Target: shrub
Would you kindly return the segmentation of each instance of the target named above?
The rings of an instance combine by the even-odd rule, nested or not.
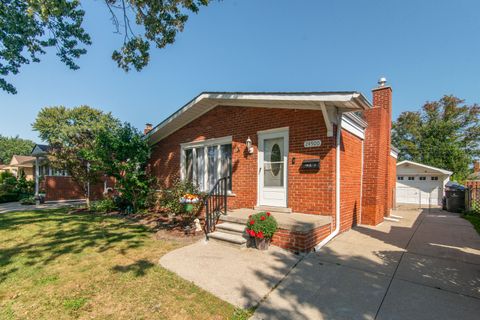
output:
[[[7,192],[0,192],[0,203],[2,203],[13,202],[18,201],[18,195],[17,193]]]
[[[16,192],[20,194],[26,196],[20,197],[22,198],[29,195],[33,195],[34,194],[35,182],[26,180],[26,178],[25,174],[22,170],[21,173],[16,182],[15,188]]]
[[[34,196],[30,196],[28,197],[27,197],[20,199],[20,204],[25,205],[35,205],[36,203],[35,197]]]
[[[15,178],[13,174],[11,172],[7,171],[2,171],[4,172],[0,172],[0,184],[2,184],[3,183],[5,179],[10,178]]]
[[[117,208],[116,204],[114,200],[110,198],[104,198],[106,199],[95,201],[93,201],[90,205],[90,211],[92,211],[102,213],[106,213],[111,212],[117,210]]]
[[[198,188],[192,182],[188,181],[183,181],[176,179],[170,188],[165,188],[160,191],[157,195],[157,200],[160,210],[174,215],[190,215],[195,216],[198,212],[202,205],[203,194],[199,192]],[[189,194],[190,195],[198,195],[200,199],[199,203],[194,204],[194,210],[190,213],[185,212],[185,205],[179,200]]]
[[[18,191],[16,190],[17,184],[17,179],[12,175],[3,175],[0,185],[0,192],[7,193],[15,193]]]
[[[278,225],[276,219],[268,212],[260,212],[249,216],[249,220],[247,222],[246,227],[246,231],[251,237],[262,238],[272,238],[274,234],[278,229]]]

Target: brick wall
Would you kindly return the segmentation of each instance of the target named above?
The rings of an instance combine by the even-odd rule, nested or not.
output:
[[[356,225],[360,222],[361,202],[361,186],[362,164],[361,156],[362,154],[362,140],[354,135],[342,129],[340,169],[341,169],[340,190],[341,188],[340,201],[340,206],[341,222],[340,231],[342,232],[347,230]]]
[[[391,194],[389,179],[393,173],[389,171],[389,166],[391,135],[390,136],[391,128],[392,92],[390,87],[380,87],[373,90],[373,108],[364,112],[368,125],[366,132],[364,148],[364,163],[363,186],[362,213],[362,223],[366,224],[375,225],[383,221],[383,217],[389,214],[389,205],[388,200],[390,192]]]
[[[281,229],[277,230],[272,239],[272,244],[290,251],[299,252],[308,252],[312,250],[319,243],[330,234],[331,230],[331,225],[326,225],[314,229],[308,232],[302,233],[289,231],[291,230]]]
[[[70,177],[66,176],[46,176],[44,180],[45,200],[48,201],[71,200],[81,199],[85,199],[85,195],[83,190],[81,186],[77,183]],[[102,177],[102,181],[96,184],[92,185],[90,189],[91,195],[91,200],[103,199],[104,183]],[[115,183],[113,178],[108,178],[107,187],[112,187],[113,189]]]
[[[289,127],[288,188],[288,206],[295,212],[330,215],[334,214],[335,170],[335,137],[326,137],[326,130],[322,113],[315,110],[301,110],[218,106],[154,145],[150,164],[150,168],[155,175],[168,186],[180,173],[180,144],[189,142],[222,137],[232,135],[232,158],[233,168],[232,191],[237,196],[229,198],[229,208],[253,208],[257,203],[257,131],[285,127]],[[320,158],[320,168],[317,172],[300,172],[300,166],[303,159]],[[322,146],[314,148],[304,148],[303,141],[312,139],[322,139]],[[245,142],[249,136],[252,140],[254,148],[254,154],[245,154],[246,147]],[[296,164],[291,164],[294,157]]]

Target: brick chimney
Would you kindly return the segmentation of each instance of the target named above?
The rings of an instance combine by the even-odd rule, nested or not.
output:
[[[362,214],[361,223],[365,224],[376,225],[383,221],[384,216],[389,215],[390,207],[388,200],[392,192],[389,181],[393,173],[389,172],[389,168],[391,137],[392,92],[391,86],[386,85],[386,78],[381,78],[378,82],[378,86],[372,90],[373,96],[373,108],[365,111],[364,115],[368,125],[365,136],[364,147],[364,161],[362,203]]]
[[[474,173],[479,173],[480,171],[480,160],[475,160],[474,163],[473,170],[474,168]]]
[[[153,125],[150,123],[146,123],[144,130],[144,135],[148,134],[153,128]]]

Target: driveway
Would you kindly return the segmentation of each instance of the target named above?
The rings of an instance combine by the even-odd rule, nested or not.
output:
[[[253,318],[258,319],[437,319],[478,319],[480,314],[480,238],[469,222],[454,214],[437,209],[397,210],[395,214],[404,217],[398,222],[385,222],[376,227],[360,226],[337,237],[319,252],[306,256],[266,298],[257,309]]]
[[[77,205],[81,205],[85,204],[85,201],[69,201],[67,202],[54,202],[37,205],[22,205],[18,202],[4,203],[0,204],[0,214],[15,211],[27,211],[47,209],[61,208],[61,207]]]

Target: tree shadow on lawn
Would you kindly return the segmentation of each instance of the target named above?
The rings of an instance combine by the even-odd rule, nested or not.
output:
[[[80,254],[89,249],[99,253],[112,249],[118,250],[118,254],[125,254],[128,249],[140,247],[152,235],[145,226],[139,225],[118,217],[108,217],[97,214],[69,214],[62,210],[50,210],[48,211],[14,212],[0,215],[0,229],[4,235],[3,243],[0,247],[0,269],[4,270],[0,275],[0,282],[4,281],[8,274],[14,272],[18,269],[18,265],[12,266],[20,261],[24,265],[47,265],[63,256],[73,254]],[[143,262],[139,260],[139,266],[146,266]]]
[[[124,266],[118,265],[113,267],[112,270],[116,272],[127,273],[134,273],[132,274],[136,277],[146,276],[146,271],[150,269],[156,265],[154,264],[149,261],[145,259],[141,259],[139,260],[134,262],[128,265]]]

